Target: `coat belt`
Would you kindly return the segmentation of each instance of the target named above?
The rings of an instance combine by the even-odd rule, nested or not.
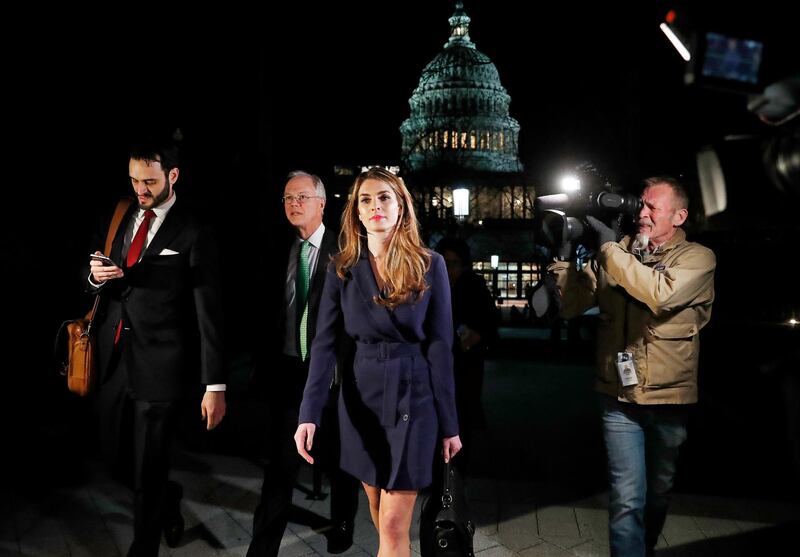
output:
[[[401,382],[404,378],[409,385],[405,390],[405,399],[409,398],[411,390],[410,386],[411,374],[413,364],[406,367],[399,362],[393,361],[402,358],[419,356],[423,357],[421,343],[389,342],[381,342],[373,343],[357,342],[357,358],[371,359],[382,364],[384,374],[381,425],[385,427],[394,427],[397,422],[397,416],[400,400]],[[410,377],[403,377],[405,371]],[[405,400],[407,406],[409,401]]]

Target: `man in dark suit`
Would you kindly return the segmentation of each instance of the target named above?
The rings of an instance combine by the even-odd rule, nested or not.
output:
[[[261,359],[256,372],[257,380],[266,392],[270,418],[267,443],[267,461],[260,502],[254,514],[253,538],[247,553],[249,557],[276,556],[288,521],[293,489],[302,461],[296,452],[293,435],[298,423],[299,408],[308,372],[310,347],[315,335],[317,315],[328,263],[337,250],[335,234],[326,228],[322,221],[326,199],[325,188],[319,177],[302,171],[295,171],[289,174],[284,190],[283,201],[286,217],[295,232],[287,243],[278,262],[278,269],[285,269],[280,294],[267,301],[275,306],[267,309],[267,315],[275,316],[272,327],[259,341],[266,343],[266,348],[259,351]],[[330,465],[332,526],[328,534],[328,552],[340,553],[352,546],[353,520],[357,509],[359,486],[356,480],[338,469],[338,458]],[[327,424],[326,432],[336,436],[330,444],[338,447],[338,428],[336,423]],[[330,395],[335,398],[339,390],[334,387]]]
[[[194,392],[202,384],[206,385],[200,408],[209,430],[215,427],[225,415],[225,376],[222,360],[222,318],[218,287],[217,248],[210,234],[178,199],[173,189],[179,175],[177,148],[170,138],[144,140],[130,151],[129,176],[138,203],[129,208],[113,241],[110,255],[113,265],[92,259],[88,279],[89,291],[101,293],[101,304],[94,325],[97,335],[97,354],[100,371],[100,387],[96,401],[101,420],[101,439],[107,461],[134,490],[134,537],[128,556],[157,556],[163,529],[168,545],[176,546],[184,528],[179,506],[182,486],[169,480],[169,450],[174,432],[178,401]],[[103,245],[104,230],[95,236],[92,249],[99,250]]]

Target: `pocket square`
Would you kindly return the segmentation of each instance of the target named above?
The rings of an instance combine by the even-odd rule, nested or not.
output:
[[[163,249],[159,254],[159,256],[164,256],[177,255],[180,253],[179,252],[169,249]]]

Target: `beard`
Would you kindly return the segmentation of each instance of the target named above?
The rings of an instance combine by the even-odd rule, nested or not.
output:
[[[171,188],[168,181],[164,189],[158,194],[154,196],[149,196],[148,198],[150,202],[149,206],[144,205],[141,203],[138,204],[141,209],[151,209],[157,207],[161,204],[168,199],[171,193]]]
[[[649,244],[650,238],[648,234],[640,232],[636,234],[631,248],[633,253],[638,254],[645,254],[649,253]]]

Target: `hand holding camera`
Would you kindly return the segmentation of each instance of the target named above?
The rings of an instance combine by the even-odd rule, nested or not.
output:
[[[597,246],[598,248],[608,242],[617,242],[617,235],[614,230],[595,217],[590,215],[586,215],[585,220],[591,229],[595,233],[597,240]]]
[[[537,242],[551,249],[553,254],[560,260],[569,260],[574,256],[573,249],[576,245],[591,246],[597,240],[597,248],[607,241],[617,241],[618,236],[616,231],[594,216],[596,215],[607,219],[613,217],[621,225],[623,220],[633,221],[637,218],[642,206],[639,197],[634,195],[602,191],[597,192],[566,194],[558,194],[539,196],[533,206],[538,219]]]

